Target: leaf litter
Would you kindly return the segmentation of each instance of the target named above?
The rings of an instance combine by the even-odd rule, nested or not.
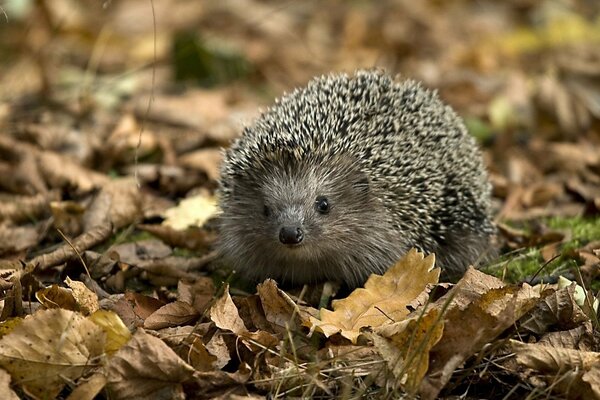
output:
[[[0,50],[6,55],[0,63],[0,368],[0,392],[7,398],[135,399],[150,398],[374,397],[469,398],[600,398],[597,297],[600,262],[600,52],[599,8],[592,2],[465,2],[457,3],[380,1],[377,5],[313,1],[277,6],[256,0],[191,2],[169,0],[151,5],[144,0],[80,7],[71,0],[24,2],[25,8],[6,3],[8,23],[0,25]],[[273,97],[323,73],[375,65],[423,81],[457,109],[485,150],[498,218],[500,258],[480,271],[471,268],[457,284],[440,283],[434,257],[412,250],[383,276],[373,275],[364,287],[349,293],[328,284],[299,290],[278,287],[271,279],[256,285],[239,280],[216,258],[215,196],[222,150]]]

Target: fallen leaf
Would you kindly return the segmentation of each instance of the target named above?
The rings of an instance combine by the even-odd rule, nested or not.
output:
[[[98,310],[88,317],[88,319],[103,329],[106,334],[106,343],[105,348],[107,353],[111,354],[118,350],[129,341],[132,335],[117,314],[111,311],[103,310]]]
[[[11,377],[8,372],[0,368],[0,393],[4,394],[2,395],[4,400],[19,400],[19,398],[15,392],[10,388]]]
[[[426,257],[421,253],[412,248],[397,264],[391,267],[383,276],[372,274],[365,284],[365,288],[358,288],[345,299],[335,300],[332,304],[334,311],[321,309],[321,319],[310,318],[311,325],[328,337],[338,333],[355,343],[360,335],[360,329],[369,326],[376,327],[401,321],[410,313],[406,306],[431,284],[438,282],[440,272],[440,268],[433,268],[435,260],[433,255]]]
[[[183,325],[192,323],[200,317],[200,313],[190,304],[180,301],[174,301],[163,306],[147,317],[144,322],[144,328],[156,330],[168,327]]]
[[[183,399],[183,389],[181,384],[191,379],[194,373],[194,369],[186,363],[171,349],[161,340],[146,333],[143,329],[139,329],[134,335],[129,342],[112,356],[107,366],[108,376],[107,388],[111,399],[133,399],[164,398]]]
[[[0,339],[0,366],[7,370],[13,378],[15,383],[21,385],[29,393],[40,398],[54,398],[68,382],[76,380],[101,361],[100,357],[104,354],[105,338],[104,330],[75,312],[62,309],[39,310]]]
[[[165,219],[163,224],[177,230],[184,230],[192,226],[200,227],[209,219],[213,217],[217,214],[218,209],[215,197],[209,197],[202,195],[190,197],[181,200],[178,206],[172,208],[165,211]]]
[[[439,310],[432,308],[427,313],[389,325],[384,325],[374,329],[373,342],[375,347],[386,361],[396,380],[395,382],[411,395],[415,395],[429,367],[429,353],[432,347],[438,343],[442,336],[444,325],[443,319]]]
[[[98,296],[93,292],[82,282],[74,281],[67,277],[65,283],[71,288],[73,297],[75,300],[78,307],[78,311],[81,311],[85,315],[91,315],[99,309]]]

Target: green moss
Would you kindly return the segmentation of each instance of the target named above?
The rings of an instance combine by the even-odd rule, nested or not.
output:
[[[557,275],[568,270],[576,265],[576,261],[565,254],[586,244],[591,241],[600,239],[600,218],[592,218],[576,217],[564,218],[554,217],[542,221],[549,229],[563,231],[569,234],[571,239],[562,244],[561,250],[562,256],[548,263],[540,273],[539,276]],[[509,282],[517,282],[532,278],[545,263],[538,248],[532,247],[522,249],[503,255],[493,263],[481,269],[485,272],[504,279]],[[508,221],[508,225],[522,229],[527,233],[531,230],[528,225],[512,224]]]
[[[573,239],[573,241],[586,242],[600,239],[600,218],[593,218],[577,217],[565,218],[555,217],[547,220],[546,223],[551,229],[564,230],[570,231]]]

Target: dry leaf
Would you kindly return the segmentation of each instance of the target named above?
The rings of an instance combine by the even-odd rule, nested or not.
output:
[[[490,288],[497,279],[488,276],[470,267],[465,275],[449,293],[430,306],[441,310],[447,308],[444,318],[444,330],[442,338],[430,351],[430,363],[426,378],[421,382],[420,393],[423,399],[435,399],[451,377],[453,372],[469,357],[481,350],[484,345],[492,341],[538,303],[541,289],[539,286],[534,288],[524,283],[522,287],[508,287]]]
[[[151,329],[155,330],[175,326],[183,325],[192,323],[199,318],[200,314],[192,305],[181,301],[174,301],[163,306],[147,317],[143,324],[146,329]]]
[[[55,397],[69,381],[75,381],[92,367],[100,362],[100,357],[104,353],[105,335],[102,329],[80,315],[71,311],[60,309],[41,310],[25,320],[11,331],[0,339],[0,366],[6,369],[17,383],[34,396],[51,399]]]
[[[429,351],[441,339],[444,326],[443,318],[441,318],[439,310],[432,308],[425,315],[421,315],[396,323],[376,328],[373,337],[373,343],[381,355],[387,362],[398,384],[407,392],[412,395],[416,394],[417,390],[429,367]]]
[[[143,329],[139,329],[127,344],[112,356],[107,366],[108,374],[108,389],[112,399],[128,399],[171,398],[175,399],[183,398],[183,391],[181,383],[189,380],[193,377],[194,369],[186,363],[161,340],[146,333]]]
[[[202,195],[190,197],[181,200],[178,206],[169,209],[165,211],[165,219],[163,224],[177,230],[183,230],[193,226],[201,227],[207,220],[215,216],[218,211],[217,203],[215,198]]]
[[[0,392],[2,395],[3,400],[19,400],[19,398],[15,392],[10,388],[11,376],[4,370],[0,368]]]
[[[218,328],[230,331],[239,335],[248,332],[243,321],[240,317],[237,309],[229,293],[229,286],[225,285],[223,289],[223,293],[220,298],[218,298],[208,312],[210,318]]]
[[[78,311],[80,311],[85,315],[91,315],[99,309],[98,296],[93,292],[82,282],[74,281],[67,277],[65,283],[71,288],[73,297],[76,302],[78,307]]]
[[[516,359],[519,364],[532,370],[532,373],[537,374],[549,384],[553,392],[558,392],[569,398],[597,398],[599,386],[597,379],[600,375],[600,353],[552,347],[536,344],[522,343],[511,339],[510,344],[512,349],[516,354]],[[555,378],[560,375],[560,380]]]
[[[321,308],[321,319],[311,318],[311,324],[328,337],[339,332],[355,344],[360,334],[360,329],[367,326],[378,327],[384,324],[389,324],[403,320],[410,313],[406,306],[431,284],[438,283],[440,268],[433,268],[435,260],[433,255],[424,258],[423,254],[412,248],[397,264],[391,267],[383,276],[372,274],[365,284],[365,288],[356,289],[348,298],[334,301],[332,305],[334,312]]]
[[[103,329],[106,334],[106,343],[105,348],[107,353],[111,354],[118,350],[129,341],[132,335],[117,314],[111,311],[103,310],[98,310],[91,315],[88,319]]]
[[[53,284],[51,287],[38,290],[35,294],[37,300],[47,308],[49,309],[56,308],[60,308],[73,311],[77,311],[78,309],[72,290]]]

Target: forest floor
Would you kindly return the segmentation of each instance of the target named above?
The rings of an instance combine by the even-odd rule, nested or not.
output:
[[[586,0],[434,1],[383,0],[379,1],[132,0],[128,1],[17,0],[0,2],[0,391],[6,399],[144,399],[301,397],[306,398],[412,398],[600,398],[600,337],[597,305],[600,282],[600,3]],[[411,251],[382,277],[372,277],[363,288],[333,302],[336,287],[330,283],[283,291],[271,280],[256,285],[242,279],[220,262],[215,252],[218,178],[222,151],[276,97],[321,74],[375,67],[424,82],[463,117],[468,129],[482,147],[492,186],[498,257],[478,270],[470,269],[457,284],[441,283],[433,257]]]

